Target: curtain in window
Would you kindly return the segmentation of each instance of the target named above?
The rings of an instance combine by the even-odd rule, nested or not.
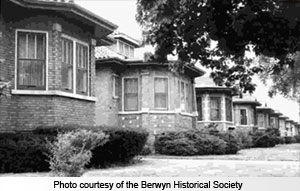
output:
[[[138,109],[138,79],[136,78],[126,78],[128,79],[124,79],[124,110],[127,111],[137,111]]]
[[[69,40],[63,38],[62,41],[62,68],[61,72],[62,78],[62,88],[66,90],[73,90],[73,42]]]
[[[154,86],[155,98],[155,108],[160,109],[168,109],[168,79],[166,78],[155,78]]]
[[[220,98],[212,97],[211,96],[210,103],[210,112],[211,110],[210,115],[211,121],[220,121],[221,119],[220,102]]]
[[[77,93],[84,94],[86,95],[88,90],[87,91],[88,83],[88,47],[85,46],[78,43],[76,43],[76,63],[77,68],[76,79],[76,83]]]
[[[26,32],[18,32],[17,35],[17,79],[18,77],[17,84],[18,88],[23,89],[45,89],[45,79],[46,47],[46,34],[42,33]]]

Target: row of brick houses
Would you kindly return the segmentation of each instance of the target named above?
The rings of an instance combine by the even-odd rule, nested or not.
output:
[[[110,22],[71,2],[64,1],[34,0],[1,0],[0,29],[0,83],[10,85],[0,87],[3,91],[0,97],[0,130],[25,129],[32,129],[39,126],[70,125],[74,124],[100,126],[144,128],[155,134],[165,130],[172,130],[194,128],[201,128],[210,123],[217,123],[221,129],[236,128],[242,128],[247,129],[272,127],[280,129],[283,136],[290,136],[298,134],[299,125],[270,108],[260,107],[260,103],[250,97],[245,96],[241,99],[237,97],[232,89],[210,85],[203,76],[205,72],[192,64],[187,64],[180,72],[172,70],[173,62],[165,63],[152,62],[135,58],[135,48],[139,47],[139,42],[124,34],[116,32],[117,26]]]

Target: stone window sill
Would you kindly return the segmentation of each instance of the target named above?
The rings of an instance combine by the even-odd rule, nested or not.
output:
[[[66,92],[53,90],[47,91],[29,90],[12,90],[12,94],[17,95],[45,95],[54,96],[52,95],[77,99],[89,101],[93,101],[93,102],[97,101],[97,99],[96,97],[92,97],[88,96],[75,94]]]

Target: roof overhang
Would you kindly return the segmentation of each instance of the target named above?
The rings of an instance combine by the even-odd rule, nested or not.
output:
[[[248,105],[261,106],[261,103],[257,102],[259,101],[251,100],[233,100],[233,104]]]
[[[233,88],[224,87],[218,86],[205,86],[201,87],[196,87],[195,90],[196,88],[196,93],[217,93],[228,94],[232,96],[237,94],[236,93]]]
[[[87,23],[94,26],[95,27],[94,34],[97,40],[98,44],[100,40],[101,39],[116,30],[118,26],[107,20],[78,5],[74,3],[70,3],[51,1],[28,0],[27,0],[6,0],[25,8],[29,8],[28,12],[32,9],[43,10],[58,12],[64,15],[67,15],[73,18],[81,18],[87,25]]]

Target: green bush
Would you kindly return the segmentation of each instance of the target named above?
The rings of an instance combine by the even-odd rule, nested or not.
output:
[[[93,154],[90,165],[88,166],[97,167],[106,167],[115,164],[126,164],[130,163],[132,159],[136,156],[141,153],[147,141],[148,136],[148,132],[142,129],[122,128],[123,129],[118,128],[114,128],[104,129],[103,127],[103,132],[109,135],[109,139],[107,143],[101,146],[96,147],[92,150]]]
[[[278,136],[274,132],[276,131],[271,130],[268,130],[264,131],[256,131],[251,134],[253,139],[253,147],[263,147],[261,148],[268,147],[274,147],[278,142]]]
[[[225,132],[220,132],[217,134],[215,135],[226,142],[225,154],[235,154],[239,151],[241,146],[240,146],[241,144],[236,136],[233,132],[228,132],[229,131]]]
[[[250,134],[250,132],[246,130],[236,129],[232,132],[235,134],[235,135],[240,145],[240,149],[244,149],[251,148],[253,146],[253,142],[252,137]]]
[[[294,136],[294,137],[296,141],[296,143],[300,143],[300,135],[298,135]]]
[[[297,142],[296,138],[294,137],[285,137],[285,144],[292,144]]]
[[[12,172],[17,173],[26,172],[49,171],[49,164],[47,161],[47,155],[46,157],[47,150],[46,143],[46,139],[50,140],[54,137],[45,135],[35,134],[29,131],[16,131],[8,133],[0,133],[0,172],[3,173]]]
[[[226,152],[227,143],[223,140],[213,135],[206,134],[201,131],[195,130],[189,130],[185,131],[171,131],[160,134],[156,137],[154,144],[156,153],[170,155],[190,156],[197,155],[223,154],[227,153]]]
[[[101,146],[107,142],[107,137],[104,133],[100,132],[94,132],[83,129],[79,130],[73,131],[58,134],[56,140],[52,142],[49,142],[48,147],[50,151],[49,157],[50,159],[50,168],[55,176],[60,176],[77,177],[82,175],[85,166],[89,163],[92,156],[91,150],[98,146]]]

